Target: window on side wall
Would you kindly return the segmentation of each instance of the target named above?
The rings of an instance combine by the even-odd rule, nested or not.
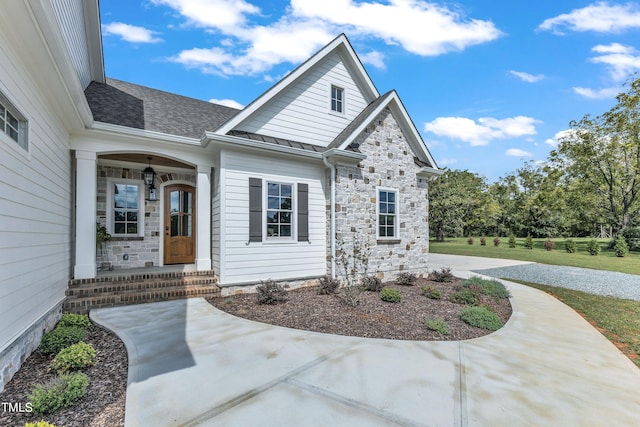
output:
[[[143,236],[144,204],[144,194],[142,182],[127,180],[122,181],[108,181],[108,195],[109,201],[108,220],[110,235],[122,237],[134,237]]]
[[[18,144],[23,149],[28,151],[27,125],[27,121],[21,113],[0,93],[0,134]]]
[[[331,85],[331,111],[339,113],[344,113],[344,89],[334,85]]]
[[[291,238],[293,235],[293,218],[294,214],[293,207],[293,184],[285,183],[267,182],[267,200],[266,223],[266,228],[267,238]]]
[[[380,239],[398,239],[398,217],[397,206],[398,194],[397,190],[393,189],[379,188],[378,191],[377,203],[378,237]]]

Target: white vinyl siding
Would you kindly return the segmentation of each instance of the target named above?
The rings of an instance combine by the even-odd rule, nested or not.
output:
[[[313,67],[303,78],[281,93],[244,122],[238,125],[236,129],[322,146],[328,146],[338,134],[365,108],[368,103],[341,59],[340,55],[335,52]],[[331,85],[344,89],[342,94],[348,97],[348,106],[341,115],[330,111]]]
[[[91,82],[91,67],[87,45],[84,13],[82,0],[51,0],[52,5],[65,40],[68,49],[83,89],[86,89]]]
[[[11,50],[0,27],[0,90],[29,121],[30,144],[28,154],[10,139],[11,144],[0,141],[0,323],[0,352],[43,315],[63,300],[71,268],[72,169],[71,158],[68,146],[69,134],[59,120],[58,112],[51,108],[19,58],[13,54],[16,50]]]
[[[224,201],[221,205],[220,225],[222,229],[221,246],[221,284],[253,282],[269,279],[277,280],[324,275],[326,270],[326,203],[322,186],[324,175],[324,168],[317,164],[279,158],[224,151],[221,155],[221,187],[224,194]],[[261,178],[263,182],[304,183],[308,184],[309,232],[309,241],[299,242],[293,238],[286,242],[266,239],[262,242],[249,242],[249,177]]]

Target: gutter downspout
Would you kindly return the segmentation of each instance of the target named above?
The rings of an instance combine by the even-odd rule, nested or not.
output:
[[[330,235],[331,233],[330,242],[331,272],[331,277],[334,278],[336,277],[336,264],[335,260],[336,252],[336,242],[335,233],[336,229],[335,222],[335,202],[336,188],[335,184],[336,176],[336,170],[335,166],[328,161],[326,157],[323,157],[323,163],[331,170],[330,187]]]

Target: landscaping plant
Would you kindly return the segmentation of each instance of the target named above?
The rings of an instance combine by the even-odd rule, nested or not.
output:
[[[383,287],[382,282],[382,280],[376,276],[372,275],[367,275],[363,280],[363,285],[366,291],[377,292],[381,291]]]
[[[516,239],[514,235],[510,235],[509,237],[509,241],[508,242],[509,248],[516,248]]]
[[[589,253],[589,254],[593,256],[597,256],[600,252],[601,249],[599,244],[597,240],[596,239],[592,239],[587,242],[586,248]]]
[[[493,240],[493,242],[495,247],[499,247],[501,242],[501,239],[499,237],[495,237]]]
[[[454,280],[454,276],[451,273],[451,268],[447,267],[443,267],[439,270],[435,270],[430,273],[430,278],[434,281],[443,283],[444,282],[451,282]]]
[[[567,239],[565,242],[565,249],[567,253],[575,253],[577,250],[577,246],[576,242],[572,239]]]
[[[614,252],[617,257],[623,257],[628,254],[628,246],[625,240],[622,236],[618,236],[615,240],[613,246],[613,250]]]
[[[425,296],[430,299],[441,299],[442,295],[440,290],[432,286],[422,286],[421,289],[421,294]]]
[[[474,305],[479,304],[480,300],[480,295],[479,290],[469,287],[453,293],[449,296],[449,301],[457,304]]]
[[[370,250],[369,244],[361,243],[355,236],[350,249],[346,248],[343,240],[338,241],[339,248],[336,265],[341,269],[342,279],[343,284],[341,297],[350,307],[356,307],[359,303],[365,288],[363,281],[368,275],[368,265]]]
[[[469,236],[467,240],[467,242],[469,245],[473,245],[474,243],[474,238],[471,236]]]
[[[533,248],[533,240],[530,234],[525,239],[524,243],[524,247],[527,249],[532,250]]]
[[[88,376],[80,371],[75,373],[69,374],[58,377],[44,385],[38,385],[29,396],[29,400],[31,403],[34,414],[45,414],[52,413],[62,408],[71,406],[77,401],[85,395],[89,380]]]
[[[482,246],[486,246],[486,237],[484,236],[482,236],[480,240],[480,245]]]
[[[52,354],[60,352],[61,350],[79,342],[84,339],[87,329],[83,327],[73,326],[56,326],[53,330],[45,334],[42,339],[39,348],[42,353],[47,354]]]
[[[319,288],[318,293],[322,295],[327,295],[336,293],[337,290],[340,284],[340,281],[327,275],[325,275],[319,279]]]
[[[280,302],[284,302],[287,300],[286,296],[286,292],[283,286],[271,280],[267,280],[266,282],[261,282],[261,285],[256,286],[257,294],[257,301],[261,304],[274,304]]]
[[[555,243],[549,238],[545,240],[544,244],[544,248],[548,251],[552,251],[555,247]]]
[[[415,281],[417,280],[417,276],[413,273],[407,272],[402,272],[397,275],[396,279],[396,283],[399,285],[410,286],[414,285]]]
[[[475,306],[473,307],[469,307],[462,311],[459,318],[466,323],[472,326],[493,331],[500,329],[504,325],[497,314],[483,306]]]
[[[55,369],[60,373],[64,373],[68,371],[82,369],[94,365],[96,361],[96,352],[92,345],[83,342],[79,342],[61,350],[56,356],[52,362]]]
[[[427,329],[432,330],[442,335],[447,335],[449,332],[448,325],[444,319],[427,319],[425,322],[425,327],[426,325]]]
[[[57,326],[62,327],[70,327],[74,326],[88,329],[90,327],[91,323],[87,315],[76,314],[70,313],[64,313],[61,318],[57,325]]]
[[[380,298],[384,301],[394,303],[399,303],[401,300],[401,295],[399,291],[395,289],[389,288],[384,288],[380,293]]]
[[[484,279],[478,276],[474,276],[470,278],[463,281],[462,286],[466,288],[470,288],[477,289],[481,293],[493,297],[497,299],[508,298],[510,297],[510,293],[501,282],[493,279]]]

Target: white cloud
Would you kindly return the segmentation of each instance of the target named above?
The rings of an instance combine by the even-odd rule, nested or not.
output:
[[[360,54],[359,57],[361,61],[365,64],[370,65],[374,67],[382,70],[386,69],[384,61],[384,55],[377,51],[372,51],[365,54]]]
[[[622,91],[619,87],[615,87],[599,89],[595,89],[579,87],[573,87],[574,92],[584,97],[591,99],[601,99],[612,98],[616,96],[616,95]]]
[[[209,102],[237,109],[243,109],[244,105],[234,100],[230,99],[217,99],[213,98],[215,99],[210,99]]]
[[[103,35],[115,35],[120,37],[127,42],[136,43],[155,43],[164,41],[160,38],[154,36],[159,33],[148,29],[119,22],[113,22],[108,24],[103,25],[102,28]]]
[[[556,133],[553,137],[546,140],[545,139],[545,143],[552,146],[553,147],[557,147],[558,145],[563,139],[572,137],[575,133],[576,132],[572,129],[566,129],[568,130],[563,130]]]
[[[187,49],[174,56],[171,60],[212,73],[223,74],[250,75],[262,73],[281,63],[297,63],[302,61],[341,32],[347,32],[353,38],[372,38],[384,40],[388,44],[398,45],[413,54],[429,56],[462,50],[470,46],[494,40],[502,35],[492,22],[467,18],[452,10],[424,0],[355,1],[351,0],[292,0],[284,15],[271,24],[263,25],[250,20],[254,17],[262,18],[262,10],[244,0],[150,0],[156,5],[169,7],[185,18],[185,24],[195,26],[226,37],[218,46]],[[384,68],[383,55],[378,52],[371,52],[361,57],[364,62],[378,68]]]
[[[505,155],[513,157],[533,157],[533,154],[524,150],[519,149],[515,148],[511,148],[507,150],[506,149]]]
[[[509,70],[508,73],[512,75],[517,77],[523,81],[529,83],[535,83],[542,80],[545,76],[542,74],[533,75],[525,72],[522,72],[513,70]]]
[[[437,161],[438,166],[447,166],[455,164],[459,161],[458,160],[454,158],[442,158]]]
[[[560,35],[564,34],[562,30],[564,28],[573,31],[581,32],[590,31],[606,33],[614,33],[623,31],[629,29],[640,28],[640,9],[637,4],[631,3],[623,4],[612,4],[608,2],[601,1],[580,9],[575,9],[568,13],[547,19],[538,27],[539,30],[550,31]]]
[[[592,51],[603,54],[592,58],[591,57],[590,62],[604,64],[608,69],[613,80],[617,81],[621,81],[625,79],[634,72],[640,70],[640,56],[635,48],[631,46],[625,46],[618,43],[612,43],[608,45],[598,45],[592,48]]]
[[[487,145],[492,141],[496,139],[507,139],[536,134],[535,124],[542,122],[530,117],[518,116],[513,118],[499,119],[491,118],[487,117],[478,119],[477,122],[469,118],[457,117],[441,117],[437,118],[431,122],[425,124],[424,131],[438,135],[467,142],[473,146],[482,146]]]

